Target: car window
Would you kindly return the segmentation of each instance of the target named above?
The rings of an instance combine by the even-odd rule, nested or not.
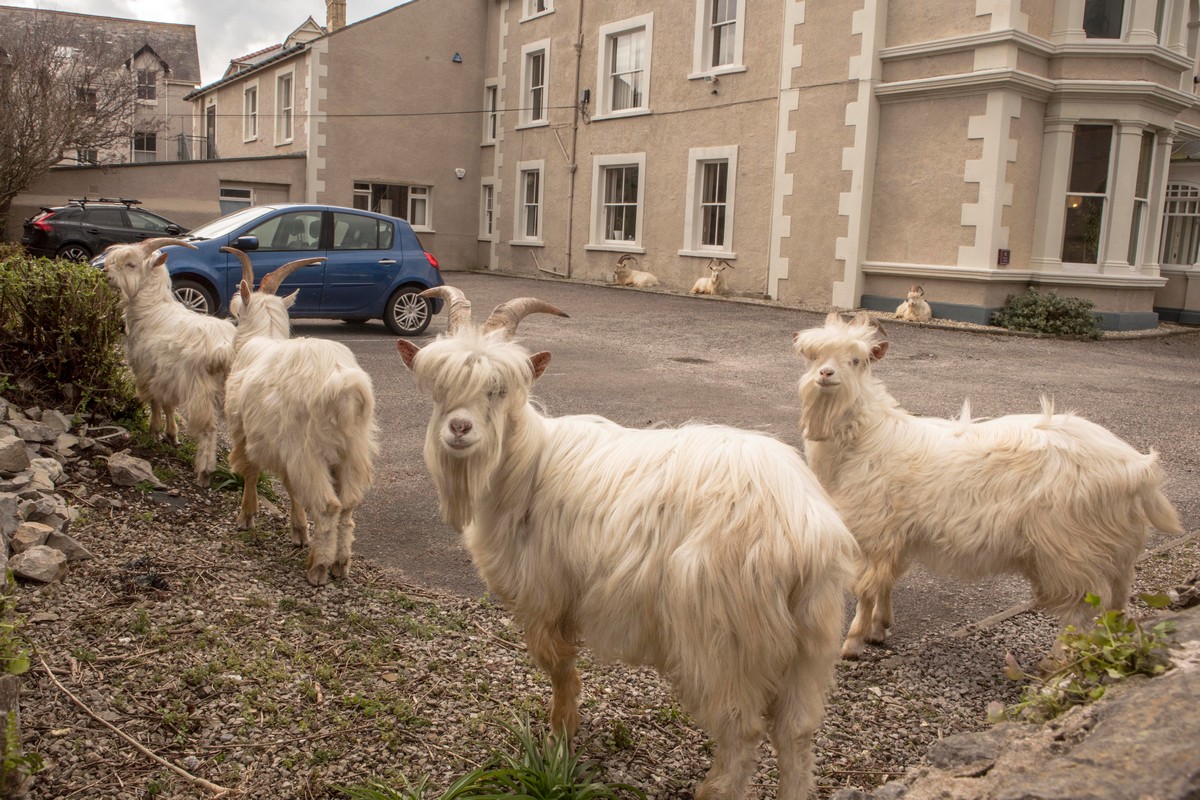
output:
[[[87,224],[111,227],[126,227],[124,213],[120,208],[87,208],[85,220]]]
[[[379,249],[387,250],[392,249],[394,240],[394,232],[395,228],[394,224],[383,220],[377,220],[379,244]]]
[[[149,231],[164,232],[171,223],[164,219],[138,210],[130,209],[127,212],[130,222],[130,226],[136,229]]]
[[[53,217],[56,221],[65,222],[80,221],[82,209],[75,207],[67,207],[53,213]]]
[[[375,218],[355,214],[339,213],[334,213],[334,249],[341,250],[378,249],[380,231]]]
[[[260,251],[295,251],[318,250],[320,241],[321,211],[300,211],[280,214],[247,231],[244,235],[257,237]]]

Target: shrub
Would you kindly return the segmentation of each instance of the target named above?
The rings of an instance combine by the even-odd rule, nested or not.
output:
[[[1030,683],[1024,690],[1019,704],[1006,708],[997,701],[989,706],[989,720],[995,722],[1011,719],[1040,722],[1055,718],[1074,706],[1092,702],[1104,696],[1109,685],[1134,675],[1158,676],[1171,667],[1167,651],[1169,636],[1175,626],[1169,621],[1160,621],[1147,630],[1119,610],[1102,610],[1091,629],[1076,631],[1072,626],[1060,635],[1065,662],[1049,675],[1043,677],[1025,673],[1010,652],[1006,658],[1005,676],[1013,680],[1029,679]],[[1153,607],[1162,607],[1169,602],[1165,595],[1142,595],[1142,599]],[[1089,594],[1085,600],[1095,608],[1100,609],[1100,597]]]
[[[130,375],[124,365],[120,346],[123,325],[118,299],[99,270],[87,264],[29,257],[19,248],[0,245],[0,365],[6,396],[20,404],[31,403],[93,412],[113,418],[134,416],[139,408]]]
[[[1093,311],[1093,302],[1081,298],[1063,297],[1054,292],[1042,292],[1031,290],[1026,294],[1017,296],[1009,295],[1003,308],[993,314],[992,324],[1011,330],[1051,335],[1099,339],[1101,334]]]

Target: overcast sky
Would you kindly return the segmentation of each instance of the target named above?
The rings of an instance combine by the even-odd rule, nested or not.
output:
[[[105,16],[194,25],[196,29],[203,84],[208,84],[220,78],[231,59],[281,42],[310,16],[320,25],[326,24],[325,0],[0,0],[0,5],[18,6]],[[401,4],[408,0],[347,0],[347,23],[351,24]]]

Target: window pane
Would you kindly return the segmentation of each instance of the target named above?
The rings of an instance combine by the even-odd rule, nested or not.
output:
[[[1147,202],[1143,200],[1135,200],[1131,226],[1127,263],[1133,266],[1138,264],[1138,253],[1147,207]]]
[[[1135,194],[1135,198],[1148,198],[1150,175],[1153,159],[1155,140],[1155,134],[1145,131],[1142,136]]]
[[[247,234],[258,237],[260,250],[285,251],[293,251],[316,250],[320,239],[320,212],[309,211],[284,214],[272,218],[250,230]]]
[[[116,227],[125,227],[126,224],[123,212],[117,208],[89,208],[86,212],[86,220],[87,224],[92,225]]]
[[[1069,199],[1066,213],[1062,254],[1062,262],[1098,264],[1098,253],[1104,206],[1104,197],[1075,197]]]
[[[1121,39],[1122,18],[1125,0],[1086,0],[1083,23],[1086,36],[1092,38]]]
[[[1069,192],[1105,194],[1107,190],[1107,183],[1112,135],[1112,125],[1076,125],[1069,183]]]

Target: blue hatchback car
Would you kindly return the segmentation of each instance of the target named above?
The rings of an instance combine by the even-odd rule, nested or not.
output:
[[[266,274],[289,261],[323,256],[326,261],[298,269],[277,290],[281,296],[300,290],[290,313],[294,318],[331,318],[357,322],[380,318],[395,335],[414,336],[423,333],[442,302],[419,298],[420,291],[444,284],[435,257],[424,249],[406,220],[357,209],[326,205],[283,204],[246,207],[195,229],[182,237],[198,249],[166,246],[167,266],[177,298],[200,313],[225,313],[242,277],[241,264],[235,256],[219,250],[227,245],[247,252],[254,267],[256,286]]]

